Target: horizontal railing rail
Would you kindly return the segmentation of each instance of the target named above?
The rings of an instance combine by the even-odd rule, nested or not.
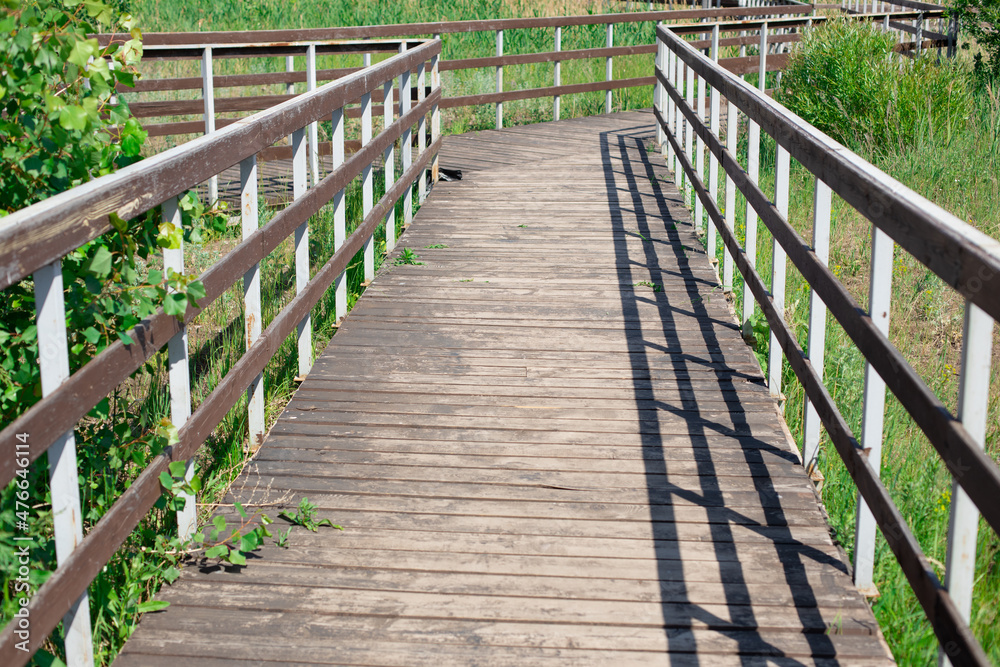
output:
[[[39,330],[44,397],[0,433],[0,485],[15,480],[15,462],[22,467],[47,452],[49,456],[58,568],[32,597],[27,610],[32,625],[28,637],[19,636],[17,622],[8,623],[0,635],[0,663],[23,666],[61,620],[65,621],[68,664],[93,664],[86,588],[162,494],[159,476],[174,461],[190,461],[201,445],[246,392],[251,446],[257,447],[264,434],[263,369],[285,339],[297,331],[299,373],[305,376],[312,364],[310,309],[335,285],[337,318],[347,314],[345,272],[351,259],[363,249],[366,280],[374,277],[374,232],[385,224],[387,252],[395,246],[395,203],[403,200],[404,225],[411,221],[413,185],[423,200],[427,180],[436,181],[440,131],[440,40],[429,40],[396,56],[242,120],[226,128],[16,212],[0,221],[2,287],[33,276],[39,312]],[[206,295],[180,319],[159,310],[127,333],[133,343],[116,342],[69,376],[61,272],[62,258],[110,229],[107,217],[113,213],[127,220],[162,204],[164,220],[179,223],[178,196],[236,163],[240,165],[243,242],[200,276]],[[180,440],[153,459],[85,537],[82,532],[73,429],[89,410],[166,345],[169,351],[171,416]],[[248,349],[192,414],[185,326],[242,278]],[[292,136],[294,200],[258,229],[257,208],[257,155],[285,136]],[[294,235],[296,294],[261,331],[260,262],[289,237]],[[305,135],[311,123],[330,118],[333,129],[332,169],[310,189],[306,187]],[[336,250],[310,279],[308,220],[332,200]],[[361,144],[356,154],[344,159],[344,106],[357,98],[362,102]],[[397,76],[402,92],[398,117],[388,106],[381,132],[372,137],[372,96],[377,89],[390,96]],[[363,219],[347,237],[345,189],[358,177],[362,180]],[[182,538],[195,532],[193,497],[178,518]],[[379,201],[373,201],[373,166],[380,160],[384,165],[386,187]],[[183,249],[164,251],[164,266],[183,272]],[[395,143],[400,143],[402,174],[394,179]],[[420,87],[416,103],[411,105],[409,91],[414,77]],[[30,449],[19,448],[17,434],[30,433]],[[423,87],[429,61],[431,83],[427,95]],[[419,136],[417,157],[411,155],[415,131]],[[424,145],[429,114],[431,142]]]
[[[724,289],[732,291],[734,264],[745,282],[741,322],[747,327],[756,301],[771,328],[766,376],[771,395],[780,400],[782,359],[786,360],[806,392],[803,458],[808,468],[815,467],[821,422],[860,492],[855,548],[855,583],[863,590],[871,588],[876,524],[886,539],[952,664],[986,665],[990,664],[968,625],[979,513],[1000,533],[1000,468],[983,452],[993,323],[1000,315],[1000,244],[891,178],[805,122],[764,94],[764,77],[755,88],[718,65],[718,31],[714,32],[710,58],[693,48],[670,28],[660,27],[656,73],[655,110],[663,152],[687,201],[693,194],[696,226],[708,215],[708,252],[714,258],[717,233],[724,243],[722,281]],[[894,241],[967,299],[959,415],[953,415],[887,338]],[[885,387],[889,387],[937,451],[954,479],[952,525],[958,527],[949,535],[948,586],[942,584],[879,477]],[[834,193],[873,223],[870,309],[863,308],[827,267],[832,197]],[[822,380],[826,310],[835,317],[867,361],[862,440],[854,435]],[[794,159],[815,176],[813,244],[808,243],[788,223],[790,161]],[[791,260],[811,289],[807,354],[784,318],[786,258]],[[761,130],[774,139],[776,146],[774,202],[759,187]],[[756,268],[758,218],[773,237],[771,285],[769,289]],[[748,119],[747,165],[736,159],[740,113]],[[736,237],[736,191],[747,200],[745,239]],[[766,69],[768,25],[759,27],[761,69]],[[725,141],[721,129],[721,99],[727,100]],[[724,204],[719,199],[719,167],[725,178]],[[706,177],[704,155],[707,148],[709,161]]]
[[[495,55],[440,61],[441,71],[496,68],[498,88],[487,97],[478,94],[443,98],[442,107],[451,108],[481,104],[498,104],[498,119],[502,125],[502,103],[508,101],[553,97],[554,116],[558,119],[559,96],[607,90],[605,110],[610,111],[610,91],[653,85],[651,76],[613,80],[613,58],[654,54],[655,44],[614,46],[614,26],[657,21],[685,21],[740,17],[806,16],[811,12],[811,5],[784,2],[751,7],[735,7],[517,19],[501,19],[297,30],[184,33],[149,33],[144,36],[144,61],[177,60],[202,60],[202,77],[187,76],[163,79],[140,79],[134,89],[122,86],[118,90],[129,96],[133,115],[143,120],[150,136],[170,136],[210,132],[236,121],[232,118],[215,118],[216,114],[255,111],[283,101],[291,91],[283,95],[215,96],[215,88],[257,87],[264,85],[290,86],[304,82],[311,86],[357,71],[355,67],[317,68],[316,57],[323,54],[384,52],[393,50],[392,40],[417,36],[479,32],[495,32],[498,46]],[[216,58],[289,57],[306,55],[306,72],[296,71],[288,61],[284,72],[214,76],[212,62]],[[555,64],[553,85],[526,90],[503,90],[503,67],[548,62]],[[524,54],[503,53],[503,31],[535,28],[555,28],[554,51]],[[583,59],[606,59],[605,81],[573,84],[576,88],[561,88],[560,63]],[[602,25],[607,29],[606,46],[586,49],[561,50],[561,31],[564,27]],[[183,100],[144,101],[144,94],[201,89],[202,97]],[[174,118],[201,114],[202,120],[171,120],[156,123],[153,119]],[[99,35],[103,44],[120,37],[113,35]],[[358,109],[349,107],[348,114],[357,117]],[[779,36],[793,42],[793,35]],[[745,66],[733,61],[733,67]]]
[[[306,71],[296,71],[290,67],[284,72],[213,76],[208,84],[204,76],[161,79],[140,79],[133,88],[122,85],[118,91],[133,95],[188,90],[202,90],[202,97],[183,100],[132,101],[130,105],[131,114],[140,119],[203,115],[201,120],[145,122],[144,127],[150,136],[170,136],[200,133],[206,129],[206,89],[252,87],[267,85],[291,85],[311,81]],[[375,53],[392,51],[399,42],[367,40],[366,41],[256,44],[235,44],[225,47],[206,42],[172,46],[152,45],[143,57],[146,61],[187,59],[203,61],[203,72],[211,71],[210,61],[215,58],[306,55],[308,69],[315,70],[312,85],[336,79],[362,69],[358,67],[316,69],[316,56],[325,53]],[[656,44],[640,44],[444,60],[440,62],[441,72],[547,63],[557,64],[574,60],[603,58],[610,62],[616,57],[654,54]],[[573,84],[576,88],[564,88],[558,83],[552,86],[444,98],[443,107],[448,109],[481,104],[501,104],[506,101],[556,97],[571,94],[625,89],[653,85],[652,77],[634,77],[630,79]],[[926,12],[904,10],[891,13],[874,13],[856,18],[870,21],[883,20],[890,14],[895,20],[889,26],[900,31],[922,36],[924,48],[950,45],[951,36],[929,30],[922,31],[898,21],[940,18],[944,11]],[[262,110],[291,98],[293,93],[221,97],[213,95],[212,111],[215,115]],[[793,29],[804,27],[812,21],[811,17],[791,17],[778,20],[770,15],[757,20],[745,18],[738,23],[722,23],[723,32],[744,32],[766,19],[787,29],[781,33],[772,35],[768,44],[785,44],[799,41],[799,35]],[[737,74],[756,72],[757,58],[722,58],[720,65]],[[753,37],[741,36],[721,40],[720,46],[751,46]],[[703,24],[677,24],[676,34],[704,33]],[[784,58],[780,55],[767,61],[771,72],[784,68]],[[213,122],[216,129],[232,124],[239,119],[219,117]],[[352,106],[347,111],[349,117],[357,117],[361,110]],[[904,43],[900,50],[914,50],[916,46]],[[706,41],[695,42],[696,49],[707,47]],[[278,154],[267,154],[261,159],[274,159]],[[632,14],[613,14],[608,17],[628,17]],[[380,113],[382,108],[375,106],[374,113]]]

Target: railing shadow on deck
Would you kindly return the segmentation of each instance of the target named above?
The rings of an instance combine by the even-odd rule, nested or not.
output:
[[[723,242],[724,283],[731,289],[733,264],[743,279],[743,327],[748,327],[756,303],[770,326],[767,366],[769,394],[780,401],[783,367],[789,366],[805,392],[803,459],[808,472],[816,470],[821,425],[858,489],[853,576],[858,589],[873,594],[876,529],[881,531],[941,644],[941,664],[988,665],[990,661],[969,625],[980,513],[994,531],[1000,529],[1000,467],[984,452],[994,319],[1000,318],[1000,291],[988,288],[1000,273],[1000,244],[874,167],[765,95],[765,77],[754,88],[718,66],[719,30],[714,28],[710,58],[697,51],[674,31],[661,26],[656,30],[660,44],[656,67],[658,84],[654,99],[658,143],[679,187],[694,210],[697,226],[707,219],[709,253],[715,255],[717,233]],[[915,258],[966,299],[958,409],[954,415],[888,338],[895,244]],[[880,478],[886,389],[890,389],[933,447],[951,475],[953,489],[945,582],[941,581]],[[871,274],[867,308],[863,307],[828,268],[833,194],[872,223]],[[838,321],[866,362],[861,435],[857,439],[823,382],[826,313]],[[815,177],[812,241],[806,241],[788,222],[791,159]],[[811,289],[807,352],[785,319],[786,266],[788,259]],[[774,202],[758,187],[762,134],[775,141]],[[756,267],[758,218],[772,237],[771,284],[765,283]],[[749,130],[746,168],[737,159],[739,113],[747,116]],[[746,230],[742,241],[736,234],[735,194],[738,189],[746,200]],[[769,23],[758,25],[760,69],[765,69]],[[727,99],[726,140],[721,141],[720,100]],[[718,194],[719,176],[726,177],[725,214]],[[705,117],[706,87],[711,110]]]
[[[702,493],[669,484],[669,460],[664,454],[664,437],[657,417],[643,420],[640,429],[660,582],[671,582],[674,597],[684,586],[684,559],[680,551],[671,497],[681,498],[706,510],[727,604],[734,614],[729,620],[693,604],[664,600],[662,604],[666,637],[671,654],[696,652],[696,639],[690,631],[697,621],[736,641],[744,664],[766,664],[766,656],[785,657],[782,650],[766,642],[759,632],[743,567],[736,553],[732,523],[753,530],[764,527],[783,567],[783,575],[793,598],[794,609],[805,627],[820,628],[825,625],[817,607],[817,597],[805,574],[804,559],[811,559],[847,574],[845,563],[796,540],[791,534],[780,497],[770,476],[753,477],[755,490],[765,511],[766,525],[727,507],[720,491],[708,438],[712,433],[737,439],[747,466],[763,465],[762,450],[788,462],[801,463],[791,451],[780,449],[753,436],[733,379],[742,375],[724,366],[727,360],[713,326],[738,329],[737,323],[713,320],[700,297],[688,255],[683,250],[676,224],[684,224],[673,217],[645,147],[649,128],[637,128],[632,134],[603,132],[600,138],[609,206],[613,213],[625,206],[614,178],[617,172],[625,177],[641,235],[651,238],[667,230],[690,297],[691,314],[714,325],[701,328],[701,337],[710,351],[708,358],[673,355],[681,397],[677,405],[658,400],[653,382],[647,379],[653,370],[647,354],[651,344],[641,329],[625,329],[633,380],[633,391],[637,405],[646,404],[686,419],[691,448],[703,453],[695,457]],[[622,217],[612,215],[622,316],[639,319],[639,302],[654,304],[659,312],[661,328],[654,336],[664,336],[669,347],[681,347],[670,292],[637,293],[632,266],[644,266],[654,283],[665,272],[651,243],[644,243],[641,262],[629,255]],[[687,363],[707,365],[723,391],[732,391],[735,398],[725,401],[735,424],[727,426],[702,417],[690,380]],[[831,638],[822,631],[804,633],[813,655],[836,655]],[[639,179],[651,179],[656,197],[655,209],[651,210],[636,188]],[[636,174],[629,153],[640,155],[643,173]],[[742,376],[743,380],[764,386],[763,377]],[[787,664],[804,664],[789,657]]]

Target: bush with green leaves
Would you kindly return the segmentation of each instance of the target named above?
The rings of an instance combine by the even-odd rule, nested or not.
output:
[[[869,149],[878,154],[911,148],[922,137],[946,136],[963,131],[973,110],[973,100],[967,86],[962,85],[963,70],[952,62],[938,63],[931,55],[911,60],[894,55],[895,37],[867,24],[844,21],[832,21],[806,31],[790,57],[775,98],[805,120],[855,151]]]
[[[142,53],[141,35],[129,15],[121,15],[101,0],[4,0],[0,6],[0,218],[141,159],[146,135],[116,91],[119,85],[133,85]],[[178,247],[182,239],[196,241],[201,230],[225,225],[217,210],[208,209],[191,192],[181,198],[182,227],[162,222],[158,208],[129,221],[112,214],[110,231],[68,254],[61,262],[71,371],[77,370],[114,342],[133,343],[127,332],[162,306],[168,314],[180,316],[205,293],[195,276],[162,271],[161,249]],[[102,401],[76,426],[77,450],[85,531],[99,520],[148,462],[169,444],[172,427],[166,419],[166,398],[161,384],[152,380],[164,373],[159,355]],[[144,556],[142,548],[156,546],[158,535],[174,529],[173,512],[167,507],[152,512],[90,588],[98,655],[112,655],[128,635],[157,575],[169,563]],[[34,284],[30,277],[3,290],[0,305],[0,428],[4,428],[41,398]],[[41,457],[30,466],[27,477],[33,508],[17,531],[32,538],[30,552],[31,589],[36,590],[55,567],[46,457]],[[0,622],[8,622],[17,604],[10,574],[17,572],[13,534],[16,485],[0,490],[0,571],[4,572]],[[121,36],[104,47],[90,35],[104,32]],[[58,653],[58,630],[48,652]]]
[[[948,15],[959,21],[962,31],[972,36],[983,51],[974,55],[974,73],[978,82],[982,84],[1000,81],[1000,3],[996,0],[952,0]],[[970,48],[970,43],[966,42],[961,45],[964,50]]]
[[[82,3],[53,0],[5,0],[0,21],[0,96],[4,105],[0,120],[0,153],[4,165],[0,177],[0,215],[5,215],[138,159],[146,135],[115,92],[117,84],[133,85],[142,51],[141,36],[129,15],[118,16],[104,3],[91,0]],[[87,34],[112,30],[124,36],[103,48]]]

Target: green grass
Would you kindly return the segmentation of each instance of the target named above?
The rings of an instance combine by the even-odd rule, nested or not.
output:
[[[128,4],[144,31],[252,30],[393,24],[441,20],[445,21],[617,12],[630,8],[625,3],[578,0],[531,2],[524,0],[476,0],[387,2],[349,1],[285,2],[267,0],[251,3],[234,0],[180,2],[176,0],[132,0]],[[442,84],[448,97],[495,92],[495,68],[486,68],[442,72]],[[493,31],[446,34],[442,35],[443,60],[495,55]],[[487,129],[495,126],[494,104],[443,110],[442,129],[445,134]],[[504,67],[505,91],[551,86],[554,68],[551,62]],[[505,31],[504,48],[506,54],[532,53],[553,50],[553,28]],[[552,120],[552,97],[504,103],[504,125],[511,125]],[[215,60],[215,75],[285,71],[284,58],[255,58]],[[570,118],[605,112],[605,92],[564,95],[561,101],[561,118]],[[564,27],[562,37],[563,50],[606,46],[604,25]],[[604,58],[562,62],[562,83],[566,84],[604,80]],[[200,76],[197,61],[148,62],[142,69],[149,77]],[[653,44],[655,28],[649,22],[615,26],[615,45]],[[644,108],[652,105],[652,86],[612,91],[614,110]],[[650,76],[650,56],[623,56],[614,58],[614,79]],[[318,56],[318,69],[360,66],[361,54]],[[285,85],[216,90],[218,96],[238,96],[285,93]],[[198,90],[143,94],[143,101],[190,99],[199,97]],[[190,138],[186,136],[151,141],[152,149],[158,151]],[[305,70],[305,57],[296,57],[295,69]],[[636,10],[646,10],[646,3],[631,3]],[[386,54],[373,54],[374,62],[390,57]],[[196,116],[157,120],[197,120]],[[296,91],[304,91],[304,84],[296,84]],[[141,97],[125,95],[130,102]]]
[[[936,64],[933,54],[914,63],[887,60],[880,40],[863,30],[835,25],[808,37],[782,77],[779,99],[842,140],[881,169],[991,236],[1000,237],[1000,143],[1000,102],[989,87],[975,94],[967,62]],[[964,300],[907,253],[896,248],[889,338],[945,404],[955,411]],[[882,479],[942,580],[946,549],[951,480],[947,468],[891,392],[886,407],[882,468]],[[936,662],[937,641],[884,538],[878,537],[875,579],[881,595],[871,604],[895,657],[901,665],[926,665]],[[864,307],[868,300],[871,223],[835,196],[833,215],[830,264],[835,274]],[[984,521],[980,522],[972,628],[994,662],[1000,662],[1000,539]],[[829,316],[823,378],[854,433],[860,433],[863,398],[864,359],[838,324]],[[852,557],[857,490],[837,454],[824,435],[818,464],[826,479],[821,494],[837,538]],[[804,238],[811,239],[813,176],[793,161],[789,221]],[[789,262],[785,316],[803,347],[807,340],[809,287]],[[782,371],[786,421],[801,446],[804,395],[786,362]],[[1000,368],[994,362],[986,449],[995,461],[1000,457]],[[761,188],[770,198],[774,196],[774,142],[766,136],[762,144]],[[770,284],[772,238],[759,222],[757,267],[766,284]],[[766,368],[767,327],[758,308],[755,349],[762,368]],[[737,195],[737,237],[745,237],[745,200]],[[878,132],[870,132],[886,115],[885,99],[892,99],[899,110]],[[746,125],[741,128],[739,160],[746,165]],[[735,312],[742,312],[743,286],[734,286]],[[1000,331],[994,337],[994,360],[1000,350]],[[876,107],[875,118],[864,110],[866,103]]]

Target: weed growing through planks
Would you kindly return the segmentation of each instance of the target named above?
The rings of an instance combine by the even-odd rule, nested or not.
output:
[[[444,249],[448,248],[448,246],[444,244],[433,244],[431,245],[425,246],[426,249]]]
[[[425,263],[417,261],[420,257],[410,248],[403,248],[400,255],[395,259],[394,264],[397,265],[422,265]]]
[[[326,518],[320,519],[316,519],[317,506],[309,501],[307,497],[303,497],[300,502],[296,511],[284,510],[278,514],[279,516],[286,519],[295,525],[301,526],[313,532],[317,532],[319,527],[326,526],[343,531],[343,527],[332,523],[330,519]]]
[[[662,292],[663,288],[661,284],[656,283],[649,281],[640,281],[633,283],[633,286],[640,286],[647,287],[651,288],[654,292]]]

